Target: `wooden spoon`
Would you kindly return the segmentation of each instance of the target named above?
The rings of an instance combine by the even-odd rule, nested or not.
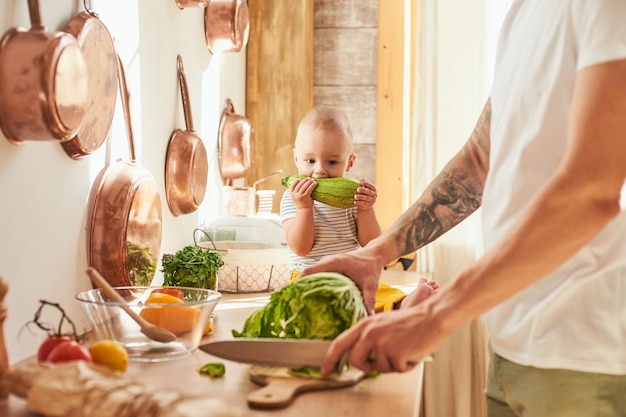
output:
[[[121,308],[140,326],[142,333],[152,340],[165,343],[176,340],[176,335],[168,330],[164,328],[155,325],[147,321],[135,312],[127,305],[125,301],[117,292],[95,268],[89,267],[87,273],[95,284],[102,289],[105,294],[115,301],[119,303]]]

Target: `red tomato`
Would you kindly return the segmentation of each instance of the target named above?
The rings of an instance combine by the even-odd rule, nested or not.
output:
[[[37,357],[39,362],[46,361],[50,353],[54,348],[60,344],[65,342],[74,340],[73,336],[67,335],[63,335],[59,336],[50,336],[43,341],[38,350]]]
[[[77,360],[81,360],[89,362],[93,360],[88,348],[73,339],[59,344],[51,350],[47,358],[47,361],[56,363]]]
[[[171,295],[180,299],[184,301],[184,293],[179,289],[172,287],[163,287],[165,288],[161,288],[153,290],[153,292],[165,293],[166,294]]]

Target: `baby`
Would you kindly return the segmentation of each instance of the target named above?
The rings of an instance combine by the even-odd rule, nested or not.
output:
[[[340,178],[351,170],[356,160],[356,156],[353,152],[353,134],[348,118],[342,111],[327,107],[316,107],[307,113],[299,125],[295,141],[294,160],[299,174],[305,178],[294,181],[289,189],[283,194],[280,205],[280,214],[290,258],[291,279],[295,279],[303,268],[316,262],[323,256],[356,250],[381,234],[381,227],[376,215],[374,207],[377,197],[376,187],[362,177],[354,199],[355,206],[347,209],[333,207],[314,200],[311,195],[317,184],[314,178]],[[380,312],[400,307],[402,300],[406,297],[405,293],[381,281],[377,292],[375,311]],[[415,304],[428,296],[438,288],[437,282],[422,279],[418,284],[418,290],[407,299],[407,304]]]

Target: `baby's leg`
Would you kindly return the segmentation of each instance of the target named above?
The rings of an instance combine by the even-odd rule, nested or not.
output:
[[[439,287],[439,285],[436,281],[432,280],[428,280],[421,277],[415,290],[408,294],[395,308],[401,308],[413,306],[418,304],[436,292]]]

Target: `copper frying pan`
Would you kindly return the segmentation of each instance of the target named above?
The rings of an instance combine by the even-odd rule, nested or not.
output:
[[[195,211],[202,202],[206,191],[208,168],[208,161],[205,147],[200,137],[198,137],[194,129],[190,106],[188,89],[181,56],[177,56],[177,68],[184,114],[186,125],[186,130],[176,129],[169,142],[166,158],[165,173],[166,198],[171,212],[175,215],[187,214]]]
[[[88,265],[99,271],[112,286],[150,285],[155,273],[159,258],[162,234],[162,212],[159,193],[155,179],[136,159],[130,113],[129,96],[122,61],[117,56],[119,79],[119,86],[125,118],[130,154],[130,161],[118,160],[108,165],[100,172],[91,189],[88,217],[89,221],[87,242],[88,246]]]
[[[221,52],[239,52],[247,45],[250,27],[249,16],[249,11],[246,0],[209,0],[208,4],[205,9],[204,19],[205,35],[205,39],[208,50],[213,54]]]
[[[31,29],[14,28],[5,33],[0,42],[0,126],[6,138],[13,144],[18,145],[28,140],[38,141],[47,140],[68,140],[75,136],[82,124],[88,97],[88,69],[78,42],[72,35],[64,32],[48,32],[42,24],[37,0],[28,0],[31,25]]]
[[[254,130],[246,117],[235,113],[234,105],[230,99],[226,99],[226,105],[221,116],[218,134],[218,149],[220,174],[225,185],[231,186],[234,179],[241,178],[245,176],[253,163],[254,157]]]
[[[89,74],[89,95],[83,124],[77,134],[71,140],[60,143],[64,150],[72,159],[79,159],[92,153],[100,147],[105,140],[112,124],[117,94],[117,62],[116,53],[113,41],[109,32],[96,13],[91,10],[84,2],[85,11],[78,13],[69,21],[66,31],[76,38],[84,56]]]

